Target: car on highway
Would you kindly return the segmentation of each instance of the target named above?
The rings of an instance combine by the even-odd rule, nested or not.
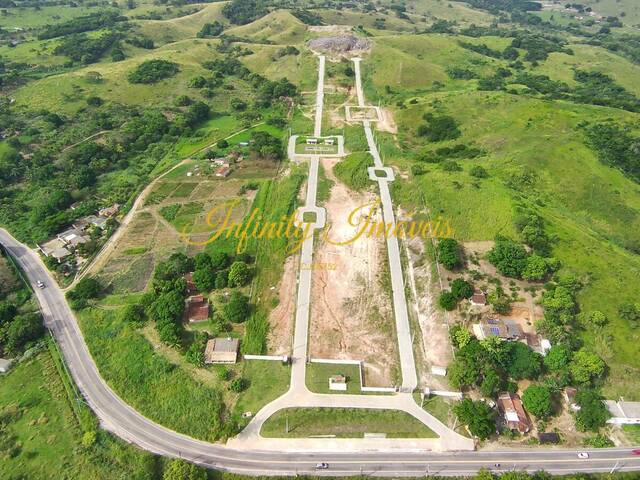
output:
[[[635,449],[631,451],[632,456],[633,455],[637,455],[640,456],[640,449]]]
[[[321,470],[328,469],[329,467],[328,463],[323,462],[315,465],[315,469],[317,470]]]
[[[37,283],[38,288],[43,289],[45,288],[45,284],[41,281],[39,280],[35,283]]]
[[[577,456],[581,459],[587,459],[589,458],[589,454],[586,452],[579,452]]]

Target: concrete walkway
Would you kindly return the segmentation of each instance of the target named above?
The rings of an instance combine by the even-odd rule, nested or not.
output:
[[[396,236],[390,236],[386,240],[391,279],[392,283],[393,302],[395,317],[402,377],[402,390],[409,392],[414,390],[417,385],[417,378],[407,306],[399,245]],[[390,179],[377,178],[383,213],[383,219],[386,225],[395,225],[395,220],[392,201],[388,184]],[[383,169],[384,166],[377,148],[369,120],[364,120],[363,125],[370,152],[374,160],[374,166]],[[362,88],[360,64],[361,58],[354,58],[356,89],[359,106],[364,107],[365,103]]]
[[[387,241],[393,286],[393,297],[401,360],[404,393],[389,395],[360,395],[318,394],[309,391],[306,385],[306,365],[307,361],[311,290],[313,269],[301,269],[299,273],[294,338],[292,352],[292,367],[290,387],[287,393],[263,407],[239,435],[227,442],[231,448],[285,451],[346,451],[353,452],[389,450],[426,450],[433,451],[456,450],[474,450],[474,440],[459,435],[416,404],[411,393],[417,384],[399,252],[397,240],[393,237]],[[381,438],[359,439],[313,438],[294,439],[261,437],[260,431],[265,421],[279,410],[297,407],[309,407],[383,409],[404,411],[421,421],[437,434],[440,438],[424,439],[391,439]],[[319,156],[311,156],[306,201],[303,211],[317,211],[321,209],[316,203]],[[319,56],[319,73],[316,99],[315,136],[321,136],[324,73],[325,57]],[[395,223],[387,179],[378,179],[382,199],[385,222]],[[302,244],[300,265],[310,265],[313,260],[313,235]],[[375,145],[369,123],[366,121],[365,130],[372,154],[377,159],[376,166],[383,167]],[[356,62],[358,101],[364,104],[360,80],[359,58]],[[318,222],[313,228],[322,228],[324,222]]]

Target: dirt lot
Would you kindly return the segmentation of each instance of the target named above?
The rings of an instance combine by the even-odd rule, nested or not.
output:
[[[395,326],[388,287],[382,286],[388,276],[385,270],[386,252],[383,238],[361,238],[349,245],[335,245],[323,239],[321,234],[315,250],[311,308],[310,343],[311,357],[364,360],[365,364],[365,383],[369,386],[389,386],[397,381],[397,344],[395,336]],[[343,241],[354,236],[356,229],[348,224],[348,217],[352,210],[375,199],[371,194],[362,194],[351,191],[336,179],[332,171],[336,159],[323,159],[322,164],[328,178],[334,182],[329,199],[326,203],[328,219],[332,226],[327,236],[332,242]]]
[[[298,256],[293,255],[288,257],[285,263],[284,268],[283,276],[277,287],[278,291],[279,304],[271,311],[269,318],[270,330],[268,338],[268,354],[273,355],[291,355],[291,340],[293,336],[294,319],[297,294],[297,273],[299,266]]]
[[[438,366],[445,367],[452,361],[452,350],[449,339],[448,325],[449,315],[438,308],[437,303],[440,288],[432,271],[432,263],[426,258],[424,240],[416,237],[409,242],[403,244],[408,260],[406,273],[408,286],[411,293],[408,304],[412,317],[417,319],[420,329],[420,347],[417,357],[422,360],[419,364],[420,384],[433,389],[449,389],[448,383],[444,377],[431,374],[431,366]]]

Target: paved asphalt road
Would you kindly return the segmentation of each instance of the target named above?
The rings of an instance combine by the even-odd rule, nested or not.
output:
[[[577,450],[549,449],[435,453],[431,452],[311,453],[298,452],[286,453],[231,449],[219,444],[212,444],[196,440],[158,425],[137,412],[116,395],[101,377],[83,339],[76,320],[65,299],[36,252],[15,240],[8,232],[0,228],[0,242],[16,260],[33,286],[42,310],[45,322],[58,342],[74,379],[104,428],[125,440],[157,454],[182,458],[204,466],[231,471],[242,474],[282,474],[311,473],[316,462],[328,462],[331,467],[322,474],[349,475],[363,474],[374,475],[414,476],[427,474],[454,475],[471,474],[484,467],[505,471],[513,469],[532,471],[544,469],[552,473],[589,472],[608,472],[615,468],[620,471],[640,470],[640,456],[631,455],[631,448],[621,448],[589,450],[590,456],[588,460],[577,459]],[[47,287],[39,290],[35,285],[41,279]],[[497,463],[502,464],[498,469],[492,466]]]

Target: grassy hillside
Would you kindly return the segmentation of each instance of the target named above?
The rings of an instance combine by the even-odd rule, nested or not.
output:
[[[186,38],[194,37],[204,24],[216,21],[224,22],[225,19],[221,12],[223,2],[207,4],[200,10],[193,14],[167,20],[140,20],[136,21],[140,33],[152,39],[159,44],[163,44],[177,41]]]
[[[460,161],[463,172],[449,173],[434,165],[427,166],[428,173],[414,178],[411,183],[398,186],[396,198],[406,205],[420,206],[415,199],[420,197],[432,212],[449,218],[459,240],[491,240],[498,234],[515,236],[513,221],[518,206],[534,207],[546,219],[557,237],[554,254],[563,263],[563,271],[575,274],[586,283],[579,297],[583,310],[601,310],[611,320],[607,330],[609,340],[585,330],[583,337],[611,366],[606,394],[634,396],[635,388],[625,380],[627,372],[640,369],[635,347],[638,333],[618,317],[617,306],[624,301],[635,301],[635,277],[640,269],[640,258],[628,249],[640,242],[640,191],[638,185],[619,172],[602,164],[586,145],[578,123],[587,120],[594,122],[613,117],[619,120],[634,121],[638,116],[610,109],[557,102],[549,102],[503,94],[474,92],[462,96],[455,94],[435,94],[398,113],[401,144],[409,151],[420,146],[413,133],[422,113],[433,109],[450,114],[460,122],[463,137],[447,144],[465,143],[481,147],[487,154],[476,159]],[[489,172],[489,178],[480,180],[470,177],[469,172],[473,165],[481,165]],[[510,179],[524,174],[531,175],[533,185],[509,186]],[[406,161],[396,160],[400,167],[408,168]]]
[[[265,41],[283,45],[303,43],[306,31],[306,25],[296,18],[290,12],[282,10],[277,10],[249,24],[230,28],[225,31],[225,34],[232,35],[252,40],[257,43],[265,42]]]

